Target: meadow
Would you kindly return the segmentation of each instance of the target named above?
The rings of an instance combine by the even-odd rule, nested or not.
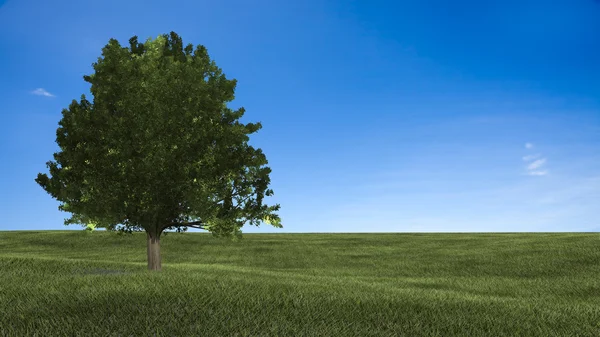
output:
[[[240,242],[221,241],[203,233],[170,233],[161,239],[163,271],[150,273],[146,266],[146,236],[141,232],[123,236],[103,231],[3,231],[0,235],[0,336],[363,336],[600,336],[600,235],[596,233],[516,233],[280,234],[245,234]]]

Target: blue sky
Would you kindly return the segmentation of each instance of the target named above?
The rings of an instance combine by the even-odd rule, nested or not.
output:
[[[45,164],[56,150],[55,133],[62,109],[90,88],[81,77],[90,73],[103,45],[113,36],[123,43],[136,34],[143,40],[174,30],[186,43],[203,44],[228,77],[239,80],[234,107],[244,106],[247,111],[242,121],[262,121],[263,127],[250,143],[263,149],[273,170],[271,203],[280,203],[284,228],[245,226],[243,232],[559,232],[600,231],[600,47],[600,3],[591,0],[482,2],[478,1],[343,1],[339,0],[271,1],[190,1],[180,5],[148,1],[74,1],[0,0],[0,169],[0,230],[43,229],[82,229],[77,226],[63,226],[64,213],[57,210],[58,204],[33,181],[38,172],[47,172]]]

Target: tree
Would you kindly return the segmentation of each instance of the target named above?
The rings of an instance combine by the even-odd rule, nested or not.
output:
[[[73,100],[67,109],[63,109],[56,136],[60,151],[54,154],[54,161],[47,162],[50,176],[38,173],[36,181],[45,191],[60,202],[59,209],[73,214],[64,224],[93,224],[97,227],[120,232],[146,231],[147,237],[148,269],[161,270],[160,237],[165,230],[185,231],[188,227],[206,229],[215,236],[236,239],[241,237],[241,228],[246,222],[258,226],[261,221],[281,228],[281,220],[275,212],[281,207],[277,204],[272,206],[263,204],[264,197],[274,195],[269,188],[271,170],[263,151],[248,145],[249,135],[256,132],[263,126],[259,123],[239,123],[245,108],[231,110],[226,103],[233,101],[236,79],[229,80],[210,58],[204,46],[183,45],[182,40],[175,32],[141,43],[134,36],[129,41],[130,47],[123,47],[113,38],[102,50],[102,56],[93,64],[94,74],[83,77],[91,85],[92,103],[82,94],[80,101]]]

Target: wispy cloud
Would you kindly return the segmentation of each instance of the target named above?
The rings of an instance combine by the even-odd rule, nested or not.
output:
[[[54,95],[42,88],[38,88],[31,92],[31,93],[35,95],[43,96],[48,97],[55,97],[55,95]]]
[[[544,158],[540,158],[541,154],[537,154],[533,154],[522,157],[523,161],[528,162],[526,169],[528,174],[534,176],[543,176],[548,174],[548,170],[542,169],[548,159]],[[528,150],[529,149],[533,148],[533,144],[529,143],[526,143],[525,146]]]
[[[534,162],[530,163],[527,167],[528,170],[535,170],[539,168],[545,164],[546,163],[546,159],[544,158],[536,160]]]

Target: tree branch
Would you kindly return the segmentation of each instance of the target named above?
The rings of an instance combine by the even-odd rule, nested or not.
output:
[[[249,201],[252,196],[251,194],[242,199],[238,198],[235,199],[237,203],[237,205],[235,205],[235,209],[241,209],[240,205],[241,206],[244,205]]]
[[[187,225],[187,227],[193,228],[206,230],[206,228],[201,225],[195,226],[197,225]]]
[[[206,225],[201,221],[193,221],[191,222],[174,223],[168,224],[163,226],[163,229],[173,226],[183,226],[200,229],[206,229],[204,226]]]

